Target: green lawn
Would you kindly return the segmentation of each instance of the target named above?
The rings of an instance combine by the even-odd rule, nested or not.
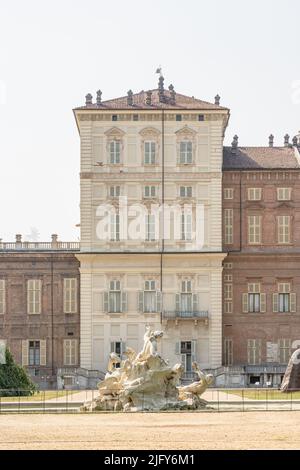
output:
[[[295,400],[300,399],[300,391],[291,392],[287,393],[283,393],[278,390],[268,389],[260,390],[254,389],[246,389],[242,390],[238,389],[236,390],[224,390],[225,393],[231,394],[249,399],[258,400]]]
[[[78,393],[78,390],[51,390],[49,391],[45,391],[35,392],[34,395],[29,396],[3,397],[0,396],[0,401],[3,402],[13,402],[38,401],[42,401],[51,399],[55,399],[65,397],[67,400],[67,396],[69,396],[75,393]]]

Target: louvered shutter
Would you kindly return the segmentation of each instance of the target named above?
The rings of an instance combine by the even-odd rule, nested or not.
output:
[[[121,292],[121,297],[122,301],[121,310],[122,312],[126,312],[127,310],[127,292]]]
[[[109,294],[108,292],[104,292],[103,299],[103,310],[104,312],[108,312],[109,310]]]
[[[297,311],[296,304],[296,295],[295,293],[291,293],[290,296],[290,311],[293,313]]]
[[[22,340],[22,365],[24,366],[28,366],[29,346],[28,340]]]
[[[266,311],[266,295],[265,293],[261,293],[260,296],[260,311],[261,313],[265,313]]]
[[[278,305],[279,307],[279,297],[278,293],[273,293],[273,313],[278,312],[279,309]]]
[[[159,291],[157,291],[156,294],[156,310],[157,312],[161,312],[162,308],[162,293]]]
[[[242,296],[242,307],[243,313],[248,313],[248,293],[243,293]]]
[[[40,365],[42,366],[46,366],[46,340],[40,340]]]
[[[198,308],[198,294],[192,294],[192,298],[193,312],[197,312]]]
[[[176,312],[180,312],[181,308],[180,310],[180,295],[178,292],[176,295],[176,308],[175,306]]]
[[[138,306],[139,312],[144,312],[144,291],[142,291],[138,293]]]

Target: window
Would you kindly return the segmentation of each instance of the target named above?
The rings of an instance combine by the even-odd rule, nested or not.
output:
[[[120,241],[120,217],[119,213],[112,213],[110,216],[110,223],[111,221],[110,227],[111,237],[111,241]]]
[[[116,354],[122,359],[123,354],[126,350],[126,344],[125,342],[117,341],[112,341],[111,344],[111,353],[115,353]],[[120,363],[118,364],[116,364],[116,368],[118,368],[120,367]]]
[[[225,339],[224,348],[224,365],[227,366],[232,366],[233,364],[233,340],[228,338]]]
[[[29,341],[29,366],[39,366],[40,364],[40,341]]]
[[[290,216],[278,216],[277,219],[278,240],[278,244],[289,244],[290,242]]]
[[[192,142],[190,141],[183,141],[181,142],[180,143],[180,164],[191,164],[192,162]]]
[[[286,364],[288,363],[291,356],[291,340],[289,339],[279,339],[279,345],[278,343],[279,349],[279,362],[282,364]]]
[[[0,314],[4,314],[5,312],[5,280],[0,280]]]
[[[286,313],[290,313],[296,312],[296,294],[291,292],[291,283],[279,282],[277,288],[278,292],[273,294],[273,312]]]
[[[155,281],[153,280],[147,280],[146,282],[145,280],[144,300],[144,312],[148,313],[155,312],[157,311],[156,306],[156,296]]]
[[[120,164],[120,153],[121,145],[120,141],[116,140],[112,140],[109,145],[110,151],[110,164]]]
[[[182,121],[182,115],[178,114],[176,116],[176,121]]]
[[[198,117],[198,121],[204,121],[204,119],[205,119],[203,114],[199,114]]]
[[[27,285],[27,313],[30,314],[40,314],[41,312],[41,290],[42,284],[41,280],[28,280]]]
[[[261,188],[248,188],[248,200],[256,201],[261,200],[262,192]]]
[[[226,284],[228,283],[224,284],[224,307],[225,313],[232,313],[232,307],[233,289],[233,284],[231,283]]]
[[[119,197],[120,195],[120,186],[110,186],[109,191],[110,198],[111,197]]]
[[[259,339],[248,339],[248,364],[251,365],[259,365],[261,362],[261,340]]]
[[[260,244],[261,242],[261,216],[253,215],[255,216],[248,216],[248,243],[251,244]]]
[[[121,312],[121,296],[120,281],[118,280],[114,280],[110,282],[109,301],[109,312],[115,313],[120,312]]]
[[[227,200],[233,199],[234,191],[234,189],[232,188],[225,188],[224,191],[224,199]]]
[[[266,294],[261,292],[261,288],[259,283],[248,283],[248,293],[243,294],[242,302],[243,304],[243,313],[264,313],[266,310]]]
[[[116,115],[112,115],[112,121],[117,121],[118,120],[118,116]]]
[[[144,143],[144,164],[149,165],[153,165],[155,164],[156,150],[156,143],[153,141],[147,141],[145,142]]]
[[[64,365],[67,366],[73,366],[77,365],[78,361],[77,357],[78,355],[78,340],[76,339],[65,339],[64,342]]]
[[[187,212],[182,212],[181,217],[181,239],[182,241],[186,240],[187,241],[192,240],[192,214]]]
[[[64,313],[76,313],[77,311],[77,279],[75,278],[65,278],[64,281]]]
[[[277,199],[278,201],[282,201],[291,200],[291,188],[277,188]]]
[[[156,238],[155,233],[155,215],[153,214],[148,214],[145,216],[146,234],[146,241],[155,241]]]
[[[190,186],[181,186],[180,189],[180,197],[192,197],[192,187]]]
[[[232,244],[233,242],[233,209],[225,209],[224,212],[224,228],[225,244]]]
[[[181,286],[180,305],[180,311],[183,312],[192,312],[193,310],[193,303],[192,288],[192,284],[191,280],[185,280],[181,282]]]
[[[133,121],[138,121],[139,119],[139,115],[138,114],[134,114],[133,117]]]
[[[151,198],[156,197],[156,186],[145,186],[144,189],[144,197],[147,198]]]

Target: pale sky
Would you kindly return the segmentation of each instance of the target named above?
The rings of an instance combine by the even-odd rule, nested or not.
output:
[[[218,92],[221,97],[221,105],[231,108],[231,116],[225,142],[230,143],[234,134],[238,134],[240,145],[266,145],[270,133],[275,134],[275,145],[282,145],[285,132],[292,137],[300,130],[300,89],[299,30],[300,0],[253,0],[248,2],[239,0],[187,0],[179,2],[172,0],[116,0],[112,1],[94,0],[0,0],[0,237],[5,241],[13,241],[16,233],[29,234],[38,230],[40,241],[50,240],[51,233],[58,233],[61,240],[78,240],[79,229],[74,227],[79,221],[79,138],[72,112],[73,108],[84,104],[84,97],[90,91],[95,98],[96,90],[101,89],[103,100],[125,95],[129,88],[135,92],[157,87],[156,69],[161,63],[166,87],[172,82],[176,91],[211,102]]]

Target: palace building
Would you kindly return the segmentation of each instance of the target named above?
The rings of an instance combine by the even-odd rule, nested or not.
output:
[[[272,134],[266,147],[240,147],[236,135],[230,148],[223,145],[230,114],[229,108],[221,106],[218,94],[211,103],[177,93],[171,84],[166,90],[161,73],[157,88],[103,101],[101,91],[97,91],[95,100],[88,94],[84,105],[73,109],[80,138],[81,235],[79,243],[62,243],[53,234],[51,243],[24,243],[18,234],[15,243],[0,243],[0,340],[4,339],[16,358],[42,387],[94,387],[106,370],[109,355],[112,351],[123,357],[126,347],[141,350],[146,326],[165,332],[158,348],[171,363],[183,363],[185,381],[193,378],[192,362],[196,361],[200,367],[214,374],[216,386],[236,387],[249,386],[276,387],[280,385],[290,355],[300,342],[300,136],[285,136],[282,145],[275,146]]]

